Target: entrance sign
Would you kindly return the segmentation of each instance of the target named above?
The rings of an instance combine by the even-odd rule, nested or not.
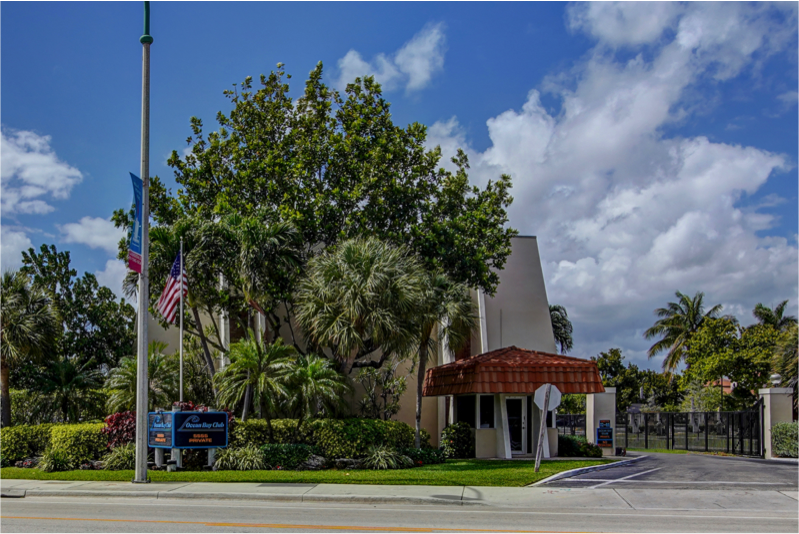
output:
[[[172,431],[173,427],[172,422],[172,413],[168,412],[152,412],[148,414],[148,446],[155,448],[172,448]]]
[[[228,414],[224,412],[173,412],[173,440],[172,447],[181,449],[214,448],[222,448],[228,446]]]

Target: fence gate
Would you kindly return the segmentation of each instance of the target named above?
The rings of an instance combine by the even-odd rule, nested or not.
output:
[[[753,407],[745,411],[727,412],[686,412],[664,413],[641,413],[637,414],[617,413],[616,422],[616,445],[632,449],[668,449],[713,452],[722,452],[739,455],[763,457],[763,404],[761,398]]]
[[[556,426],[559,434],[564,435],[586,436],[586,414],[562,414],[558,413],[556,416]]]

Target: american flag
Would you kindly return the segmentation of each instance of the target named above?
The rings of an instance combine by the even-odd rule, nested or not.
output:
[[[177,257],[168,277],[166,286],[160,297],[156,307],[157,309],[169,323],[173,323],[175,319],[179,306],[181,285],[183,292],[184,299],[187,295],[187,279],[184,267],[183,273],[180,272],[181,258],[179,252]]]

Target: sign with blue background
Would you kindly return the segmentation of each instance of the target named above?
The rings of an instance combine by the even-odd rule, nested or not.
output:
[[[206,448],[222,448],[228,445],[228,414],[224,412],[173,412],[173,447],[183,449]]]
[[[148,443],[149,447],[158,448],[172,448],[173,437],[172,412],[152,412],[148,414]]]

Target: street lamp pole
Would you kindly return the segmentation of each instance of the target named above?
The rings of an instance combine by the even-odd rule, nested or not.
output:
[[[143,183],[142,200],[142,247],[141,254],[142,264],[138,287],[137,366],[136,426],[135,483],[148,483],[147,471],[148,441],[147,437],[148,399],[148,332],[147,328],[148,318],[149,290],[148,267],[149,255],[149,118],[150,96],[150,46],[154,39],[149,34],[149,1],[144,1],[144,35],[139,39],[143,46],[142,81],[141,157],[140,175]]]

